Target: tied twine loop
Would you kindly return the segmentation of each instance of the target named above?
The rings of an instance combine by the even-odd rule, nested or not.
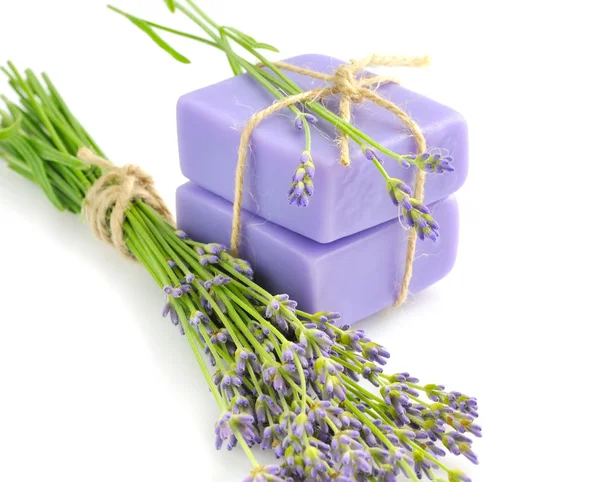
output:
[[[78,158],[87,164],[99,167],[106,171],[92,186],[87,193],[83,205],[84,217],[96,236],[106,242],[111,244],[129,259],[136,259],[126,245],[123,232],[127,209],[134,200],[141,200],[150,206],[170,224],[174,224],[173,218],[167,206],[155,188],[153,178],[136,165],[130,164],[120,167],[116,166],[109,161],[96,155],[89,148],[81,148],[78,152]]]
[[[372,55],[361,60],[355,60],[341,66],[332,74],[327,74],[281,62],[274,63],[275,67],[327,82],[326,86],[281,99],[262,111],[255,113],[246,125],[241,136],[236,169],[231,242],[231,251],[234,256],[238,255],[241,239],[241,222],[245,168],[252,133],[261,122],[276,112],[295,104],[305,102],[308,107],[328,96],[340,94],[339,116],[346,122],[350,121],[352,104],[362,103],[368,100],[396,115],[404,124],[415,140],[418,156],[426,152],[427,148],[426,141],[419,125],[401,108],[377,93],[377,88],[384,83],[400,83],[396,78],[389,76],[379,76],[367,74],[357,78],[358,73],[370,66],[400,66],[421,67],[429,64],[430,60],[428,56],[414,57],[404,57]],[[416,251],[417,235],[415,227],[409,230],[405,268],[399,292],[393,306],[401,306],[407,299]],[[341,131],[337,140],[340,150],[340,163],[346,167],[351,166],[348,136]],[[422,202],[424,196],[425,172],[417,170],[414,189],[414,198]]]
[[[357,81],[356,77],[355,64],[347,64],[338,68],[332,77],[332,83],[336,86],[336,90],[340,92],[353,103],[361,103],[365,101],[365,97],[360,91],[360,85]]]

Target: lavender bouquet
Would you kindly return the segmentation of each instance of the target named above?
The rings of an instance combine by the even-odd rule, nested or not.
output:
[[[319,481],[393,481],[402,475],[414,481],[425,476],[434,481],[465,482],[470,478],[441,461],[447,452],[463,456],[477,464],[470,436],[481,436],[481,428],[474,422],[477,415],[477,400],[435,384],[424,385],[407,373],[385,374],[382,367],[391,354],[361,331],[342,326],[337,313],[327,312],[312,314],[301,311],[286,294],[272,295],[254,282],[250,264],[229,254],[223,245],[193,241],[164,218],[168,216],[141,195],[123,207],[122,233],[111,232],[111,213],[119,207],[111,205],[101,223],[108,234],[121,237],[127,253],[145,267],[164,293],[164,315],[185,336],[222,414],[215,427],[216,448],[240,446],[253,466],[246,482]],[[57,209],[79,213],[86,208],[90,192],[110,169],[110,163],[93,161],[105,155],[72,113],[46,74],[39,78],[29,70],[22,73],[9,63],[5,71],[17,101],[2,97],[5,107],[0,110],[0,155],[12,170],[38,184]],[[273,451],[281,465],[261,466],[252,450],[254,446]],[[111,188],[124,181],[116,177],[104,187]]]

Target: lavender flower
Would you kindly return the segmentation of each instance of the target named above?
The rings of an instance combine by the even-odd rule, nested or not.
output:
[[[296,129],[301,130],[304,128],[303,117],[311,124],[316,124],[318,121],[317,117],[311,114],[307,113],[302,113],[304,114],[301,114],[296,117],[294,122]]]
[[[412,209],[411,198],[412,192],[411,188],[407,185],[400,179],[390,178],[387,182],[387,188],[390,198],[395,206],[402,205],[404,209],[408,210]]]
[[[239,273],[244,274],[247,278],[253,279],[254,273],[250,265],[247,261],[231,256],[227,251],[221,251],[220,256],[221,260],[234,269]]]
[[[429,173],[434,173],[441,174],[445,172],[454,172],[454,168],[451,164],[454,159],[450,156],[443,156],[439,154],[425,153],[418,156],[413,155],[402,156],[401,160],[405,162],[408,160],[421,169]]]
[[[305,151],[302,155],[300,164],[293,175],[291,187],[288,194],[290,204],[302,207],[307,207],[314,192],[314,185],[313,181],[315,173],[315,165],[309,152]]]
[[[328,456],[317,447],[315,446],[309,446],[303,451],[304,472],[314,478],[317,478],[321,474],[326,473],[329,467],[328,462]]]
[[[363,154],[364,154],[366,159],[370,161],[376,161],[381,162],[374,150],[370,148],[364,148],[363,150]]]
[[[225,440],[229,440],[229,446],[233,448],[238,435],[250,446],[260,442],[260,438],[254,426],[254,417],[248,414],[235,414],[228,412],[221,416],[215,427],[215,433],[217,437],[217,447],[219,450]]]
[[[269,319],[277,325],[284,332],[288,330],[288,319],[290,319],[290,314],[295,313],[297,303],[289,298],[289,295],[285,294],[281,294],[275,296],[269,301],[264,310],[265,318]]]
[[[313,315],[318,318],[321,323],[335,323],[335,322],[340,320],[341,318],[341,314],[337,312],[320,312]]]

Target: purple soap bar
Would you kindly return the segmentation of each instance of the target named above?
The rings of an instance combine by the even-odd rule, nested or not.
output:
[[[404,271],[407,233],[396,219],[329,244],[321,244],[245,211],[243,215],[244,225],[242,239],[241,256],[251,262],[260,283],[272,293],[287,293],[298,302],[302,310],[310,312],[337,311],[341,313],[344,323],[353,323],[392,305]],[[189,182],[177,190],[177,216],[179,227],[195,239],[205,242],[229,243],[233,204]],[[458,241],[458,208],[454,197],[449,197],[430,206],[441,228],[441,236],[437,243],[420,241],[414,265],[414,274],[410,286],[411,293],[417,293],[444,277],[451,269],[455,260]]]
[[[399,212],[389,199],[383,178],[371,162],[367,161],[359,147],[351,141],[351,167],[342,167],[339,162],[339,152],[335,144],[336,130],[324,120],[313,127],[313,158],[316,165],[315,192],[307,209],[288,205],[287,197],[292,175],[298,166],[304,146],[304,133],[294,128],[294,115],[287,108],[263,122],[254,132],[246,173],[244,208],[270,221],[321,243],[328,243],[396,218]],[[252,114],[271,105],[275,99],[249,75],[242,75],[182,96],[178,105],[178,125],[181,166],[184,175],[198,185],[232,202],[234,193],[234,175],[241,132]],[[463,117],[454,110],[395,84],[381,85],[378,92],[404,108],[422,128],[431,148],[454,157],[455,172],[428,176],[425,203],[429,204],[453,194],[463,183],[467,175],[467,128]],[[392,114],[368,102],[354,106],[352,120],[355,125],[395,152],[406,154],[415,153],[415,143],[401,121]],[[331,74],[343,61],[320,55],[305,55],[289,59],[289,63]],[[383,157],[386,168],[392,176],[413,183],[414,169],[404,169],[392,158]],[[290,72],[290,76],[305,90],[314,89],[324,83]],[[326,101],[328,107],[337,112],[337,101],[332,98]]]

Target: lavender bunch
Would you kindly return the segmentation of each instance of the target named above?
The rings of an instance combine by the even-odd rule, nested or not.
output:
[[[361,331],[340,324],[340,315],[331,311],[312,314],[301,311],[286,294],[273,295],[253,281],[254,274],[248,262],[231,256],[221,244],[197,242],[173,227],[144,202],[137,199],[129,206],[124,227],[125,241],[132,255],[144,266],[162,290],[164,298],[163,314],[186,338],[222,414],[215,426],[216,447],[231,449],[238,446],[245,451],[253,468],[244,482],[310,481],[314,482],[393,481],[399,477],[454,482],[467,482],[469,477],[442,462],[446,454],[462,455],[475,464],[478,460],[471,448],[473,437],[481,437],[476,399],[435,384],[424,385],[407,373],[387,374],[382,370],[391,354]],[[11,64],[4,70],[18,99],[16,103],[4,97],[5,109],[0,109],[0,155],[14,171],[38,184],[57,208],[79,214],[88,190],[102,174],[101,169],[87,165],[75,156],[81,146],[88,146],[101,156],[102,152],[78,121],[46,75],[41,80],[29,70],[22,74]],[[281,464],[261,466],[251,448],[273,451]]]
[[[167,6],[171,12],[179,11],[201,29],[208,37],[201,37],[142,19],[111,6],[109,8],[127,18],[150,37],[159,46],[177,60],[184,63],[190,63],[189,59],[176,50],[157,34],[158,30],[190,39],[221,50],[226,54],[234,75],[238,75],[245,72],[251,75],[279,101],[289,95],[302,94],[303,90],[272,62],[260,52],[264,50],[278,52],[276,48],[268,44],[259,42],[250,36],[234,28],[219,25],[213,20],[192,0],[166,0]],[[305,151],[302,155],[303,159],[310,158],[311,148],[311,134],[310,125],[322,119],[330,123],[359,145],[368,160],[373,162],[383,177],[389,192],[390,177],[376,153],[383,154],[395,160],[402,166],[408,168],[412,165],[423,171],[440,174],[453,171],[452,158],[426,153],[420,156],[409,154],[399,154],[390,150],[362,131],[343,119],[319,102],[310,101],[297,105],[293,105],[289,107],[295,116],[295,127],[305,133]],[[307,206],[314,191],[314,164],[310,175],[303,168],[302,163],[293,176],[292,183],[288,196],[290,204],[302,207]],[[425,219],[419,214],[419,210],[413,211],[413,202],[403,204],[402,216],[410,226],[419,226],[417,231],[421,239],[429,238],[435,241],[438,236],[438,228],[430,215]],[[232,44],[239,47],[253,58],[251,62],[233,50]],[[270,70],[257,67],[254,62],[258,62]],[[397,205],[401,202],[392,197],[393,203]]]

